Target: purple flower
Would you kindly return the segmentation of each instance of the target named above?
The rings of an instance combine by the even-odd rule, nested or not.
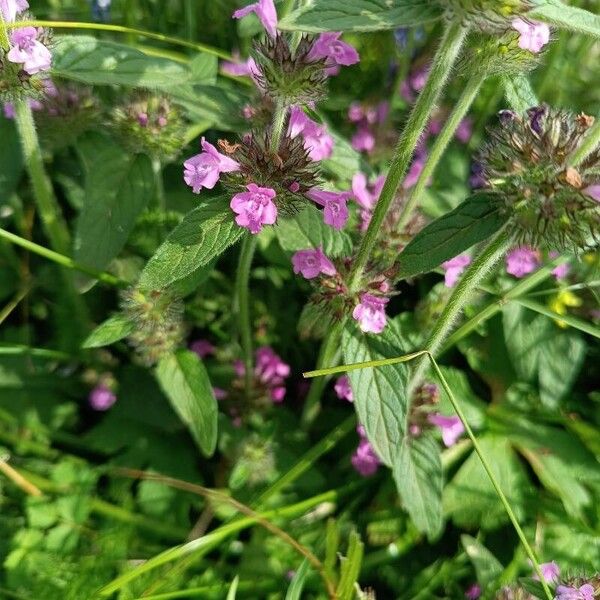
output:
[[[537,269],[540,264],[540,256],[538,251],[530,247],[524,246],[525,247],[515,248],[509,252],[506,257],[506,272],[518,278],[521,278]]]
[[[375,136],[371,130],[367,125],[360,125],[351,140],[352,149],[353,148],[358,151],[364,151],[368,153],[372,152],[375,147]]]
[[[517,18],[512,21],[512,27],[520,33],[520,36],[518,44],[521,49],[528,50],[533,53],[537,53],[550,41],[550,30],[547,24],[531,21],[527,21],[521,18]]]
[[[277,208],[273,200],[277,193],[271,188],[264,188],[252,183],[246,186],[247,192],[242,192],[233,196],[230,205],[231,208],[237,215],[235,220],[238,225],[245,227],[253,234],[258,234],[261,230],[263,225],[270,225],[275,223],[277,216]]]
[[[348,376],[345,375],[338,378],[334,386],[334,389],[338,398],[353,402],[353,394]]]
[[[190,344],[190,350],[198,355],[202,359],[209,355],[213,354],[216,349],[214,345],[207,340],[203,339],[200,339],[195,341]]]
[[[543,132],[542,121],[543,117],[547,114],[547,110],[545,106],[540,106],[538,107],[533,107],[527,110],[527,113],[529,117],[531,130],[541,136]]]
[[[325,58],[326,59],[327,73],[331,75],[339,73],[339,66],[348,66],[358,63],[360,59],[356,50],[350,45],[340,40],[341,32],[328,32],[321,34],[314,43],[312,48],[308,56],[309,59],[314,61]]]
[[[283,401],[286,391],[284,380],[290,375],[290,366],[286,363],[268,346],[257,348],[255,355],[255,361],[256,363],[254,373],[258,380],[270,389],[270,395],[273,402],[278,403]]]
[[[116,402],[117,398],[115,394],[106,386],[103,384],[99,384],[89,393],[88,400],[90,405],[94,410],[101,411],[106,411]]]
[[[358,321],[360,329],[364,332],[381,333],[385,327],[386,323],[386,318],[385,307],[389,301],[389,298],[378,297],[368,293],[363,293],[360,298],[360,303],[354,309],[352,315],[355,320]]]
[[[358,102],[352,102],[349,107],[347,115],[348,115],[348,120],[353,123],[358,123],[365,118],[365,114],[362,105]]]
[[[234,76],[249,76],[253,78],[260,73],[260,69],[252,57],[243,62],[237,61],[222,61],[220,65],[221,71],[226,74]]]
[[[360,213],[361,221],[360,231],[366,230],[370,221],[372,211],[378,200],[385,183],[386,178],[383,174],[377,178],[374,183],[368,184],[366,176],[362,172],[358,172],[353,176],[352,183],[352,193],[354,198],[362,209]]]
[[[334,228],[339,230],[345,226],[349,216],[349,212],[347,206],[347,202],[351,196],[351,192],[334,192],[321,190],[314,188],[307,192],[307,197],[324,207],[324,222]]]
[[[478,584],[474,583],[469,587],[465,593],[465,597],[470,600],[476,600],[480,597],[482,592],[481,588]]]
[[[556,600],[594,600],[595,593],[592,584],[585,584],[577,588],[575,587],[559,585],[556,590]]]
[[[0,12],[6,22],[14,22],[16,19],[16,15],[28,9],[30,4],[25,0],[0,0]]]
[[[275,37],[277,33],[276,30],[278,21],[275,6],[273,0],[259,0],[259,1],[237,10],[232,14],[233,18],[238,19],[242,18],[253,12],[257,15],[263,26],[267,32],[271,37]]]
[[[202,188],[212,189],[216,184],[222,172],[231,172],[239,169],[239,164],[232,159],[217,151],[216,147],[205,140],[203,136],[201,140],[201,145],[203,152],[192,157],[184,162],[184,179],[187,185],[192,187],[194,193],[199,193]]]
[[[351,463],[357,472],[364,477],[372,476],[377,470],[380,464],[380,461],[368,440],[363,438],[361,439],[357,448],[351,459]]]
[[[543,577],[546,582],[552,583],[558,581],[560,573],[560,569],[556,562],[552,561],[550,562],[541,564],[540,567]],[[533,579],[539,580],[538,576],[534,574]]]
[[[301,133],[305,141],[304,146],[308,153],[310,158],[314,161],[322,160],[331,156],[334,142],[332,137],[328,134],[325,126],[318,124],[312,120],[297,106],[292,106],[290,113],[289,124],[288,129],[290,137],[294,138]]]
[[[456,131],[455,136],[461,143],[468,143],[472,136],[473,130],[473,120],[469,117],[465,117],[467,118],[462,119]]]
[[[600,202],[600,184],[593,184],[583,189],[582,192],[583,193],[587,195],[597,202]]]
[[[416,151],[412,162],[408,172],[402,184],[403,189],[408,189],[414,186],[417,182],[424,168],[427,157],[427,152],[423,145],[416,150]]]
[[[50,69],[52,60],[52,56],[49,50],[42,43],[37,40],[38,30],[34,27],[25,27],[14,30],[10,36],[11,48],[6,57],[12,62],[23,65],[23,70],[31,75]]]
[[[442,438],[445,446],[449,447],[455,444],[458,439],[465,431],[462,421],[456,416],[445,416],[438,413],[428,415],[427,419],[431,424],[436,426],[441,430]]]
[[[445,272],[445,286],[449,288],[453,287],[465,269],[471,262],[471,257],[466,254],[461,254],[445,262],[441,265]]]
[[[323,252],[322,247],[319,248],[302,250],[295,253],[292,257],[293,271],[297,274],[301,273],[304,278],[309,279],[313,279],[322,273],[328,275],[332,276],[336,274],[336,268]]]
[[[217,387],[213,387],[213,393],[215,397],[216,400],[221,400],[226,399],[228,395],[227,391],[221,388]]]

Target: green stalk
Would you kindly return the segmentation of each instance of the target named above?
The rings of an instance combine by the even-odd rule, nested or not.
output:
[[[464,308],[466,304],[483,279],[510,247],[513,239],[505,227],[487,244],[463,275],[446,304],[443,311],[437,320],[425,344],[425,349],[435,357]],[[428,365],[426,360],[420,360],[415,369],[408,390],[414,389],[421,381],[427,370]]]
[[[433,174],[448,145],[451,141],[461,121],[465,118],[487,75],[485,71],[479,71],[467,81],[462,93],[439,135],[437,136],[428,156],[422,171],[405,204],[402,208],[397,227],[401,231],[411,218],[413,210],[421,198],[429,180]]]
[[[356,292],[360,285],[363,271],[367,264],[377,240],[380,228],[389,209],[395,198],[398,188],[408,169],[416,146],[436,106],[442,91],[452,71],[453,65],[460,51],[468,30],[461,23],[451,22],[446,26],[442,40],[434,58],[428,79],[415,104],[397,146],[385,183],[374,211],[368,228],[363,238],[353,265],[349,280],[349,288]]]
[[[0,237],[14,244],[64,267],[78,271],[88,275],[103,283],[117,287],[129,287],[129,283],[107,272],[103,272],[81,264],[62,254],[46,248],[26,239],[0,228]]]
[[[31,109],[25,100],[15,101],[15,120],[21,141],[27,170],[30,178],[40,218],[52,247],[55,251],[65,254],[70,250],[70,235],[66,223],[63,218],[60,207],[56,198],[49,178],[44,167],[43,160]]]
[[[253,345],[252,324],[250,314],[249,289],[249,284],[251,265],[256,246],[257,240],[256,236],[248,233],[244,236],[241,247],[239,258],[235,285],[237,309],[239,320],[239,330],[242,349],[245,372],[244,376],[246,397],[250,397],[252,388],[253,376]]]
[[[287,116],[287,108],[281,101],[277,101],[274,114],[273,115],[273,119],[271,131],[271,144],[270,149],[272,153],[277,154],[280,145]]]

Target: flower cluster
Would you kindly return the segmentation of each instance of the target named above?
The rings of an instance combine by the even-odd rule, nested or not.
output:
[[[594,119],[585,115],[577,115],[543,106],[531,108],[524,116],[511,111],[501,111],[500,125],[489,132],[490,140],[481,152],[477,160],[480,167],[480,175],[504,214],[511,220],[520,244],[524,246],[540,247],[542,243],[551,250],[572,249],[576,253],[597,243],[600,221],[600,179],[598,172],[600,165],[600,150],[595,150],[577,166],[571,165],[571,158],[583,142]]]
[[[364,106],[357,102],[353,102],[348,109],[348,120],[352,123],[356,124],[357,129],[351,140],[352,147],[356,150],[372,153],[375,148],[377,136],[374,128],[384,124],[387,118],[389,111],[389,102],[383,101],[374,106]]]

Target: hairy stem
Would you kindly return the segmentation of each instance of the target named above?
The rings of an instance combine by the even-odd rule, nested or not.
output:
[[[416,146],[436,106],[444,86],[451,73],[453,65],[459,53],[468,30],[460,23],[448,23],[433,62],[427,82],[420,94],[399,140],[385,183],[374,211],[368,228],[363,238],[352,267],[349,285],[354,292],[359,287],[363,271],[367,264],[375,244],[383,221],[395,197],[398,188],[409,167]]]
[[[242,348],[244,368],[245,372],[244,376],[246,397],[249,397],[252,389],[253,375],[253,343],[252,326],[250,314],[249,293],[249,284],[251,265],[256,247],[257,239],[255,235],[247,234],[243,239],[240,252],[235,284],[240,340]]]
[[[272,153],[276,154],[278,153],[288,112],[287,107],[282,102],[278,100],[275,107],[275,113],[274,111],[271,132],[271,144],[270,149]]]
[[[398,230],[402,230],[409,220],[427,185],[428,181],[433,174],[438,164],[461,122],[467,114],[481,87],[486,77],[486,72],[479,72],[469,79],[462,93],[442,130],[436,139],[430,151],[422,171],[405,204],[402,209],[397,226]]]

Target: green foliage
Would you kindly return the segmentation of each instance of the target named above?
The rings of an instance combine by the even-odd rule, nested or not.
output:
[[[109,345],[126,337],[133,332],[135,325],[120,313],[110,317],[94,329],[82,344],[82,348],[97,348]]]
[[[545,2],[536,7],[532,13],[533,17],[540,20],[561,28],[590,35],[596,37],[600,37],[600,16],[589,11],[580,8],[576,6],[571,6],[559,0],[546,0]]]

